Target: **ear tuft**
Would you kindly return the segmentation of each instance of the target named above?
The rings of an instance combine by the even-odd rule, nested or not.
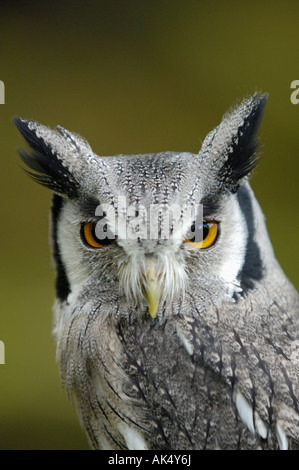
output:
[[[217,172],[216,177],[224,189],[228,189],[233,192],[236,192],[242,180],[251,173],[258,163],[257,156],[258,148],[257,134],[264,111],[268,95],[256,93],[244,101],[231,112],[226,114],[223,118],[219,126],[207,136],[203,144],[200,154],[203,158],[208,158],[208,154],[212,159],[213,169]]]
[[[19,150],[20,157],[29,170],[25,169],[26,173],[35,181],[61,195],[66,195],[71,198],[75,197],[77,190],[77,183],[72,174],[64,164],[61,156],[64,147],[63,138],[58,132],[31,120],[26,120],[16,116],[12,120],[20,132],[30,146],[30,151],[26,151],[22,149]],[[61,147],[61,152],[58,151]]]

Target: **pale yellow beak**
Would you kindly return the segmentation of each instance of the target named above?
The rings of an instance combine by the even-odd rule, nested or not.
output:
[[[156,268],[156,264],[154,260],[150,259],[147,263],[146,276],[143,289],[143,295],[147,303],[149,312],[152,318],[155,318],[156,316],[159,305],[161,294],[161,289],[157,277]]]

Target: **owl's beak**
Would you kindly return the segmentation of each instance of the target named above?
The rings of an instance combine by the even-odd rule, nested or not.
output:
[[[161,294],[161,290],[158,279],[156,271],[156,265],[155,260],[151,259],[147,261],[146,269],[146,273],[144,282],[143,287],[143,295],[147,303],[149,312],[152,318],[155,318],[156,316],[159,305]]]

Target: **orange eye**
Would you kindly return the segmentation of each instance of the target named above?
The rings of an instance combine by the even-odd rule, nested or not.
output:
[[[219,223],[215,222],[206,222],[197,226],[197,227],[193,226],[191,231],[185,240],[188,243],[192,246],[199,249],[205,249],[211,247],[216,241],[218,237],[219,233]],[[199,241],[195,241],[197,237]],[[189,237],[190,234],[190,239]]]
[[[111,234],[111,232],[107,232],[107,236],[102,238],[98,238],[96,234],[96,223],[90,222],[86,222],[81,225],[81,237],[84,243],[88,246],[94,248],[102,248],[107,246],[110,245],[116,241]]]

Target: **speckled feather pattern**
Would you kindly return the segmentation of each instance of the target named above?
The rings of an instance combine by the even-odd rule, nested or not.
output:
[[[55,304],[54,332],[63,385],[74,402],[92,449],[274,449],[297,448],[299,440],[299,327],[298,323],[299,297],[276,260],[267,231],[263,214],[247,181],[257,162],[257,132],[268,96],[255,94],[225,115],[219,126],[208,134],[199,153],[165,152],[156,154],[101,157],[95,154],[85,140],[61,127],[53,130],[34,121],[16,118],[15,123],[31,147],[31,151],[22,151],[21,156],[35,179],[55,192],[56,209],[52,210],[54,258],[57,264],[59,287]],[[161,215],[172,205],[204,204],[204,218],[220,222],[220,234],[214,246],[206,250],[196,249],[184,242],[184,237],[153,240],[121,240],[100,250],[86,249],[80,237],[81,223],[95,219],[92,211],[99,204],[111,204],[119,217],[118,197],[124,197],[127,204],[158,205]],[[163,292],[156,318],[151,318],[141,288],[149,258],[154,261]]]

